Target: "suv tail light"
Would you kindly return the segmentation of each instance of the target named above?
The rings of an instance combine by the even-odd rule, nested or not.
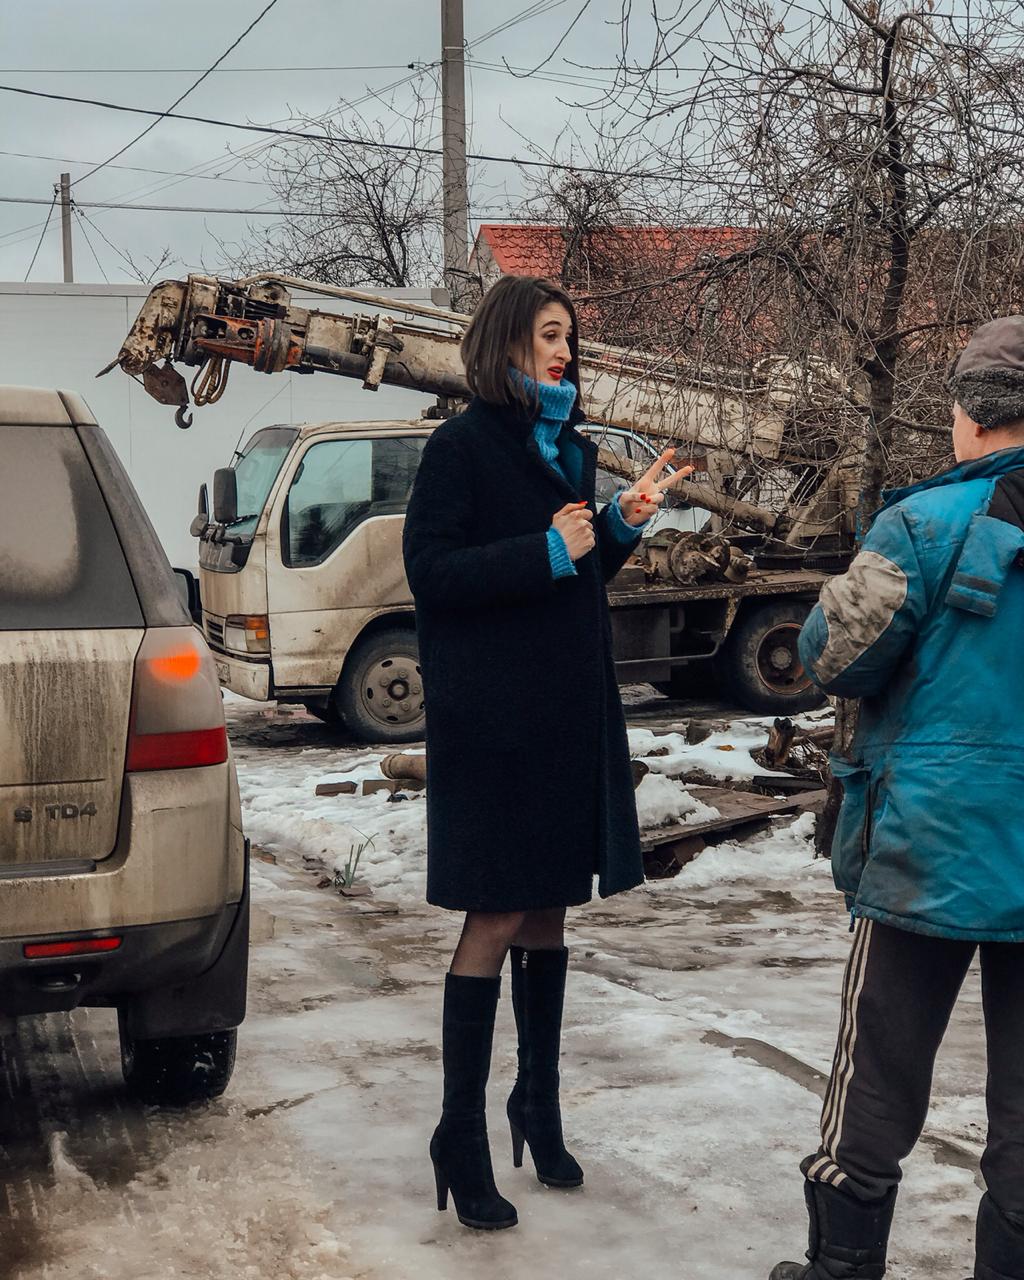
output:
[[[136,658],[125,770],[130,772],[193,767],[223,763],[227,758],[228,750],[222,699],[213,660],[201,636],[194,627],[153,628],[147,632]]]
[[[224,643],[226,648],[238,652],[270,654],[269,620],[267,615],[230,615],[224,619]]]

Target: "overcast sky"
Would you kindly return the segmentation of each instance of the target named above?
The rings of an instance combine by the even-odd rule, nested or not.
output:
[[[413,86],[386,87],[408,74],[405,65],[435,63],[440,49],[440,0],[279,0],[217,72],[183,102],[179,110],[233,121],[280,122],[296,111],[321,114],[342,101],[397,130]],[[37,0],[25,5],[0,0],[0,83],[163,110],[228,47],[267,0],[173,0]],[[537,77],[522,79],[489,68],[505,59],[515,67],[532,66],[546,56],[581,8],[581,0],[545,0],[550,8],[482,41],[479,37],[530,7],[529,0],[465,0],[471,150],[526,156],[525,137],[548,150],[567,124],[586,137],[589,114],[558,100],[585,101],[588,91]],[[114,164],[175,172],[166,176],[110,165],[73,189],[78,201],[116,201],[249,209],[280,203],[261,180],[258,154],[241,164],[228,152],[262,145],[260,137],[204,125],[165,120]],[[150,121],[145,117],[3,93],[0,138],[0,194],[49,200],[60,171],[68,170],[74,179],[124,145]],[[110,281],[136,280],[118,250],[142,264],[168,246],[174,262],[163,274],[220,266],[217,240],[242,240],[248,219],[241,215],[82,209],[94,226],[75,220],[75,279],[93,282],[104,278],[85,237]],[[572,63],[607,64],[615,60],[620,0],[595,0],[541,76],[580,75]],[[0,280],[23,281],[39,239],[47,207],[0,203]],[[508,166],[480,164],[470,170],[473,202],[482,212],[500,205],[503,184],[518,188],[517,172]],[[38,282],[61,280],[59,217],[54,213],[29,279]],[[436,67],[415,78],[416,86],[433,102],[438,83]],[[176,176],[197,167],[206,178]],[[335,71],[273,69],[331,67]],[[384,102],[366,95],[385,92]]]

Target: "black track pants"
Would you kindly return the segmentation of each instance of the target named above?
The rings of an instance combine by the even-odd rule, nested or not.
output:
[[[992,1198],[1005,1215],[1024,1226],[1024,944],[966,942],[927,937],[859,918],[844,981],[840,1033],[822,1114],[821,1147],[800,1166],[808,1179],[840,1187],[861,1199],[880,1198],[901,1179],[900,1163],[916,1144],[926,1119],[935,1057],[975,949],[980,947],[983,1001],[988,1055],[987,1101],[989,1125],[988,1140],[981,1168]]]

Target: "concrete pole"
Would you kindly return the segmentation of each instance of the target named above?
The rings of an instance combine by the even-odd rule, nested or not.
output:
[[[442,162],[444,282],[450,294],[452,310],[461,310],[473,296],[468,284],[468,191],[467,174],[463,0],[441,0],[441,28]]]
[[[72,229],[71,182],[69,173],[62,173],[59,186],[61,209],[63,260],[63,278],[65,283],[73,283]]]

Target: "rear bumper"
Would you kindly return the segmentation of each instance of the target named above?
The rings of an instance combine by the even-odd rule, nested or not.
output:
[[[211,649],[220,684],[241,696],[258,701],[266,701],[270,700],[272,685],[270,660],[259,660],[249,661],[235,657],[216,649]]]
[[[115,850],[105,859],[74,872],[64,867],[36,865],[18,877],[16,866],[7,866],[0,878],[0,945],[32,939],[109,932],[121,933],[138,928],[215,918],[243,896],[245,870],[244,845],[233,762],[218,765],[126,775]]]
[[[192,982],[216,966],[242,912],[248,913],[247,896],[213,916],[77,935],[63,933],[0,940],[0,1015],[21,1015],[68,1010],[81,1006],[117,1006],[150,992]],[[117,951],[91,955],[27,960],[23,952],[24,944],[63,940],[73,937],[103,937],[116,933],[123,940]]]

